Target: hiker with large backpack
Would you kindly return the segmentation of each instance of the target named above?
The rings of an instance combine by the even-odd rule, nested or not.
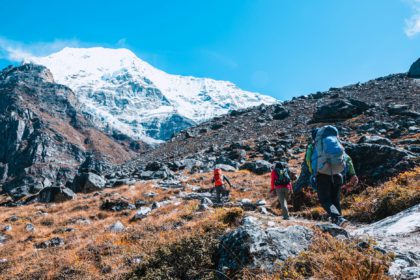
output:
[[[233,188],[233,187],[229,180],[226,176],[222,174],[222,170],[219,168],[215,168],[213,174],[212,184],[213,182],[215,187],[210,190],[211,194],[215,189],[216,193],[216,200],[219,204],[221,201],[222,196],[229,196],[229,190],[227,190],[225,186],[225,181],[231,187],[229,188]]]
[[[292,190],[291,180],[288,169],[285,163],[277,162],[274,167],[271,173],[271,183],[270,194],[274,194],[274,191],[277,196],[282,209],[282,213],[283,219],[288,220],[289,218],[289,214],[287,204],[287,199]]]
[[[322,206],[330,216],[332,222],[340,226],[348,221],[342,215],[340,201],[341,188],[344,186],[346,188],[353,187],[359,182],[355,172],[351,158],[345,152],[345,150],[339,139],[338,129],[330,125],[312,131],[313,143],[308,148],[306,155],[306,159],[311,175],[311,182],[317,190],[319,200]],[[344,178],[347,174],[351,177],[348,184],[344,185]]]

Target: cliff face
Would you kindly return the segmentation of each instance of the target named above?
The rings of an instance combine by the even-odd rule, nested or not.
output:
[[[85,160],[88,155],[93,154],[95,158],[108,159],[112,162],[119,163],[129,159],[134,153],[130,151],[120,143],[94,128],[84,116],[77,112],[80,106],[74,94],[68,87],[54,83],[51,72],[45,67],[31,64],[27,64],[19,67],[9,67],[0,72],[0,135],[0,182],[3,191],[9,193],[12,197],[17,198],[36,192],[45,187],[55,184],[63,184],[73,177],[79,167]]]

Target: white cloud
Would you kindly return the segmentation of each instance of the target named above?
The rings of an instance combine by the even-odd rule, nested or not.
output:
[[[82,44],[78,40],[74,39],[70,40],[63,40],[57,39],[51,42],[46,42],[24,43],[7,39],[8,38],[0,37],[0,59],[6,59],[12,61],[19,62],[34,56],[42,56],[47,55],[60,50],[66,47],[78,47]]]
[[[414,13],[410,18],[406,20],[406,25],[404,30],[406,35],[409,37],[412,37],[420,33],[420,0],[409,0],[407,1],[412,8],[414,12]]]

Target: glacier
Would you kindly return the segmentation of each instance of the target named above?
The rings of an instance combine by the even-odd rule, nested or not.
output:
[[[66,47],[60,51],[47,56],[27,58],[23,63],[33,63],[43,65],[50,69],[56,82],[67,86],[72,89],[83,106],[81,110],[86,117],[90,118],[97,127],[110,134],[121,135],[126,135],[133,139],[143,141],[150,144],[154,144],[170,139],[174,133],[231,111],[266,104],[272,104],[280,102],[272,97],[257,93],[242,90],[232,83],[227,81],[218,81],[213,79],[169,74],[152,66],[139,58],[131,51],[127,49],[115,49],[99,47],[85,48],[72,48]]]

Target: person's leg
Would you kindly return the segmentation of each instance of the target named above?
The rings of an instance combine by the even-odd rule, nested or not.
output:
[[[282,213],[283,218],[287,219],[289,217],[287,205],[287,199],[288,189],[286,188],[278,188],[280,189],[276,189],[276,193],[277,193],[280,205],[281,205]]]
[[[341,187],[343,184],[343,177],[340,175],[335,175],[334,178],[331,191],[331,199],[333,204],[341,215],[342,213],[341,208],[340,197],[341,191]]]
[[[217,203],[220,203],[221,202],[221,198],[222,188],[221,186],[217,186],[216,188],[215,186],[216,192],[216,199]]]
[[[324,209],[330,216],[333,222],[335,223],[338,219],[341,216],[339,211],[333,203],[332,199],[331,198],[331,194],[333,186],[333,182],[331,176],[325,175],[320,173],[317,177],[318,192],[318,197],[321,204]]]

